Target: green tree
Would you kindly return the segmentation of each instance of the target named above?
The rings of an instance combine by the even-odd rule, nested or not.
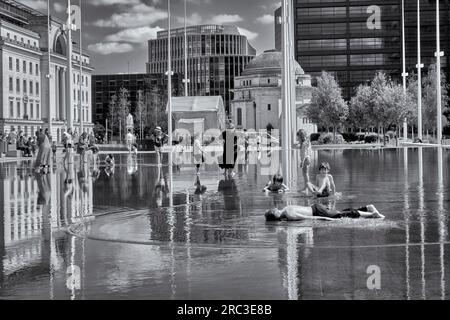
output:
[[[355,128],[364,129],[367,133],[367,130],[370,125],[370,119],[368,116],[368,111],[372,102],[371,88],[367,84],[362,85],[358,86],[355,96],[351,100],[349,106],[349,115],[347,121],[349,125]]]
[[[122,135],[125,133],[126,123],[126,117],[129,115],[131,103],[129,99],[130,95],[128,90],[123,87],[119,89],[119,93],[117,99],[117,114],[120,125],[121,125]],[[121,136],[120,139],[122,138]]]
[[[436,65],[432,63],[429,67],[427,75],[423,79],[422,83],[423,89],[422,105],[423,111],[423,122],[424,130],[433,132],[435,135],[437,127],[437,72]],[[441,71],[441,91],[442,113],[441,119],[443,127],[447,124],[446,118],[444,114],[448,108],[448,85],[446,80],[445,73]]]
[[[326,127],[328,131],[330,127],[333,127],[333,132],[335,137],[337,128],[345,122],[348,116],[348,106],[342,97],[342,90],[336,81],[333,76],[323,71],[320,77],[318,77],[317,87],[313,88],[311,103],[307,110],[307,114],[309,118],[320,126]]]

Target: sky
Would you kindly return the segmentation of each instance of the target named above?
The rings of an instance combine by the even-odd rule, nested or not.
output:
[[[145,65],[148,59],[147,46],[147,40],[156,38],[156,32],[167,28],[167,0],[82,0],[83,46],[91,57],[91,62],[95,69],[94,74],[105,74],[135,72],[145,73]],[[188,25],[207,24],[225,24],[238,26],[243,34],[247,35],[250,42],[259,53],[275,47],[274,38],[274,10],[280,6],[280,0],[187,0],[187,7]],[[171,0],[171,23],[173,28],[184,26],[184,0]],[[65,20],[66,16],[67,0],[50,0],[51,14]],[[47,0],[15,0],[45,13],[47,8]],[[80,0],[71,0],[72,4],[78,4]],[[78,39],[78,35],[73,38]]]

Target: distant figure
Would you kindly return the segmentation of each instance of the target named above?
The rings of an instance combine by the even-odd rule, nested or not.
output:
[[[44,134],[42,129],[41,129],[37,132],[38,140],[38,148],[39,148],[35,166],[36,167],[36,171],[38,171],[42,169],[50,168],[50,164],[51,146],[47,135]]]
[[[365,218],[383,219],[386,217],[379,213],[375,206],[370,205],[357,209],[346,209],[342,211],[332,210],[320,204],[316,204],[310,207],[294,206],[288,206],[281,210],[276,209],[268,210],[265,214],[266,221],[278,221],[285,220],[290,221],[313,220],[321,220],[332,221],[337,219],[348,218],[354,219]]]
[[[200,169],[201,166],[204,162],[204,151],[202,145],[201,138],[199,133],[196,133],[195,136],[194,140],[193,149],[194,163],[196,167],[196,172],[198,176]]]
[[[65,152],[64,161],[69,163],[72,162],[72,157],[74,145],[74,144],[71,127],[65,132],[63,134],[63,143]]]
[[[56,141],[53,141],[52,147],[51,147],[53,155],[53,160],[55,163],[56,159],[56,154],[57,150]]]
[[[112,154],[108,154],[105,160],[106,167],[107,166],[113,166],[115,165],[114,156]]]
[[[126,142],[127,148],[130,154],[132,152],[133,146],[135,142],[135,138],[133,134],[131,133],[131,129],[128,129],[128,131],[126,137]]]
[[[229,122],[227,130],[222,132],[223,148],[223,154],[221,163],[219,163],[219,167],[224,170],[224,176],[234,177],[234,170],[236,163],[238,155],[238,139],[236,134],[234,125]]]
[[[308,188],[308,184],[310,183],[309,174],[309,170],[311,163],[312,151],[311,144],[309,136],[305,130],[302,129],[297,132],[297,139],[299,143],[300,149],[300,163],[301,161],[300,168],[301,166],[304,182],[304,187],[303,192],[307,192]]]
[[[194,193],[194,194],[199,195],[201,195],[205,193],[207,189],[207,187],[206,186],[201,184],[200,177],[201,176],[197,176],[196,181],[194,185],[195,185],[196,189]]]
[[[161,156],[161,149],[164,143],[166,135],[163,133],[161,127],[157,126],[154,131],[152,138],[157,156],[158,165],[161,165],[162,161]]]

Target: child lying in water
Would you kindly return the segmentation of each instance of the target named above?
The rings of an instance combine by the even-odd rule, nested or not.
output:
[[[263,190],[263,191],[268,192],[282,193],[289,190],[289,188],[284,184],[284,180],[282,176],[283,175],[277,174],[275,176],[274,174],[272,181],[269,181]]]
[[[386,217],[379,213],[375,206],[370,205],[357,209],[346,209],[342,211],[332,210],[320,204],[316,204],[310,207],[294,206],[288,206],[282,210],[275,209],[269,210],[265,213],[266,221],[278,221],[285,220],[290,221],[313,220],[323,220],[332,221],[337,219],[348,218],[354,219],[363,218],[383,219]]]

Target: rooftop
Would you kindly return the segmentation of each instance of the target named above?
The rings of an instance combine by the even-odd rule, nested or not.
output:
[[[274,50],[268,50],[263,53],[256,56],[246,67],[242,74],[242,76],[254,75],[259,74],[280,74],[282,68],[283,62],[282,53],[278,51]],[[295,61],[295,74],[300,75],[305,74],[305,72],[297,61]]]

